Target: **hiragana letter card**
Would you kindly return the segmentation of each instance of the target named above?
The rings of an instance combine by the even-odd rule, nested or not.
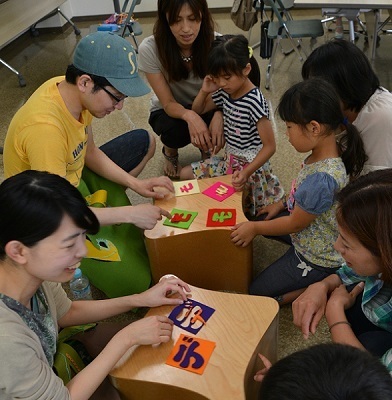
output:
[[[206,226],[209,227],[234,226],[236,223],[236,210],[234,209],[209,209],[208,212]]]
[[[174,182],[173,183],[175,191],[175,196],[180,196],[189,195],[193,194],[200,193],[200,190],[198,182],[195,178],[193,180]]]
[[[181,334],[166,361],[166,364],[175,367],[199,374],[202,375],[217,343],[210,341],[182,334]]]
[[[171,226],[184,229],[189,229],[190,226],[198,214],[198,212],[182,210],[180,209],[174,209],[171,211],[172,219],[168,218],[164,221],[163,225],[167,226]]]
[[[187,301],[182,304],[175,307],[170,314],[168,318],[172,320],[175,325],[191,333],[196,335],[200,330],[204,326],[215,311],[216,310],[204,304],[192,299],[188,299]]]
[[[221,202],[229,197],[234,193],[235,193],[235,189],[231,186],[221,182],[217,182],[211,186],[207,189],[202,192],[204,194],[212,198]]]

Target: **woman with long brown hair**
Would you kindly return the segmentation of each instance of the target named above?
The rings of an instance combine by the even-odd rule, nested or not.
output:
[[[192,103],[202,85],[203,78],[206,74],[208,53],[215,35],[214,28],[214,23],[206,0],[158,0],[158,17],[154,27],[153,35],[144,39],[139,48],[139,69],[145,72],[147,79],[155,94],[151,101],[151,105],[149,122],[153,129],[161,138],[163,145],[162,153],[165,158],[164,172],[171,177],[178,177],[181,168],[178,162],[178,149],[191,143],[205,153],[213,149],[217,151],[223,147],[223,131],[221,114],[215,119],[215,110],[200,116],[191,109]]]

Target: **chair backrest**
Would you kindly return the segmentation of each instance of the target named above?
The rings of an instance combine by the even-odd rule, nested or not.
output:
[[[264,4],[272,9],[280,24],[283,25],[285,21],[284,20],[282,14],[285,15],[286,8],[285,7],[281,0],[264,0]]]
[[[264,0],[264,4],[269,7],[270,7],[277,19],[281,28],[285,28],[285,24],[286,20],[282,17],[286,15],[286,11],[287,11],[284,5],[281,0]],[[282,29],[281,30],[280,28],[279,33],[280,34]]]
[[[132,14],[134,10],[135,6],[141,3],[141,0],[132,0],[131,5],[128,11],[127,10],[128,5],[129,1],[130,0],[125,0],[122,8],[122,12],[128,12]]]
[[[129,0],[125,0],[124,5],[123,3],[122,11],[123,13],[127,13],[127,17],[124,23],[125,25],[125,26],[129,24],[131,19],[132,18],[135,6],[141,3],[141,0],[132,0],[129,8],[127,11],[127,5],[128,7]],[[125,33],[125,30],[124,31]]]

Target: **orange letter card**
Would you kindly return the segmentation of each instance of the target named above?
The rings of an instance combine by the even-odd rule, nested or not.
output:
[[[182,334],[181,334],[166,361],[166,364],[172,366],[192,372],[202,375],[214,349],[217,343],[211,341]]]

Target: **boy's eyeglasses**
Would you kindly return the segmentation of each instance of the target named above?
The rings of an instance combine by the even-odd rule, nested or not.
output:
[[[111,98],[115,100],[114,106],[126,99],[129,96],[124,95],[124,96],[120,98],[115,95],[109,91],[109,90],[104,87],[100,85],[96,84],[98,86],[108,94]]]

